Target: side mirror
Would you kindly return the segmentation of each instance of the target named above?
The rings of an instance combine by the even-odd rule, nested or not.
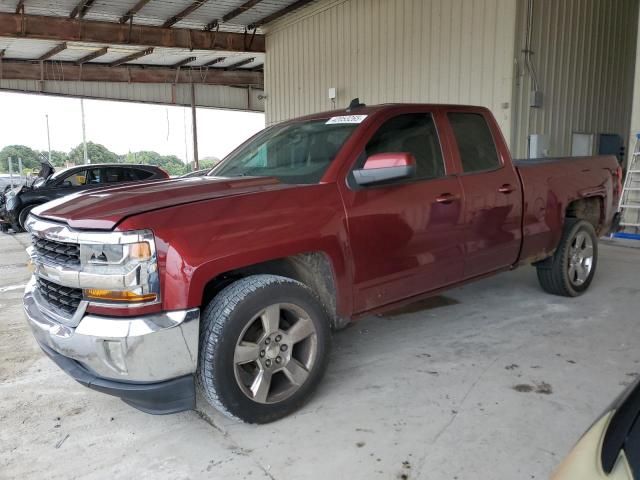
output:
[[[414,156],[410,153],[404,152],[393,152],[391,153],[381,153],[370,156],[366,161],[362,169],[356,170],[353,172],[355,180],[358,185],[367,185],[379,182],[409,178],[415,175],[416,163]]]
[[[73,183],[72,185],[71,181],[66,180],[60,185],[64,188],[69,188],[73,186]]]

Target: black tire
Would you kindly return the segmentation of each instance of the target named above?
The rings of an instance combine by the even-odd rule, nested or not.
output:
[[[255,275],[236,281],[222,290],[209,304],[203,312],[200,337],[199,360],[197,376],[199,387],[209,403],[227,416],[249,423],[267,423],[287,416],[302,406],[314,391],[326,369],[331,337],[330,323],[326,312],[312,291],[303,284],[292,279],[273,275]],[[235,358],[237,344],[254,322],[260,321],[259,326],[263,325],[260,313],[272,305],[293,305],[305,312],[304,322],[315,329],[313,340],[314,361],[306,372],[306,379],[298,386],[291,383],[294,389],[289,396],[273,403],[261,403],[249,397],[250,392],[243,391],[238,374],[238,364]],[[260,358],[256,362],[247,364],[257,372],[264,367],[265,358]],[[268,334],[266,329],[257,335],[256,344],[261,343]],[[290,357],[294,357],[295,345],[290,346]],[[274,372],[273,378],[278,375],[286,372]],[[282,313],[278,313],[278,319],[284,318]],[[264,349],[259,354],[264,357]],[[278,320],[280,326],[284,320]]]
[[[553,256],[536,264],[539,283],[546,292],[556,295],[570,297],[575,297],[583,294],[589,287],[595,275],[598,257],[598,240],[593,225],[586,221],[572,218],[568,218],[565,223],[563,234],[558,247]],[[579,280],[571,273],[572,247],[578,236],[584,234],[590,239],[593,250],[592,260],[586,279]]]
[[[21,231],[26,231],[25,225],[27,218],[32,210],[34,209],[36,205],[34,205],[23,208],[18,217],[18,221],[19,227],[23,230]]]

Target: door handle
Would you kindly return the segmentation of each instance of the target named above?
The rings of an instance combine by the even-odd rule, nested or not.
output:
[[[509,194],[515,191],[515,187],[514,187],[510,184],[503,184],[498,190],[498,192],[505,194]]]
[[[442,204],[450,204],[454,201],[459,199],[459,196],[451,194],[452,193],[444,193],[442,194],[436,198],[436,202]]]

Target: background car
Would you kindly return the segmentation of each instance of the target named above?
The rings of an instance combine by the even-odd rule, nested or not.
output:
[[[630,386],[605,412],[580,439],[572,451],[552,476],[552,480],[640,480],[640,379]]]
[[[30,185],[26,185],[14,188],[5,194],[4,219],[15,230],[24,229],[24,223],[31,210],[39,205],[71,194],[88,190],[93,188],[109,186],[120,183],[145,181],[165,179],[169,178],[168,173],[159,167],[148,165],[126,164],[92,164],[68,168],[54,173],[53,169],[46,175],[40,176]]]

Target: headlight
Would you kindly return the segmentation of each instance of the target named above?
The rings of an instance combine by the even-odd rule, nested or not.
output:
[[[155,243],[152,232],[147,231],[112,233],[105,236],[103,240],[98,236],[90,242],[80,237],[80,256],[82,271],[80,277],[85,299],[95,303],[116,304],[146,304],[160,301],[160,292]]]

